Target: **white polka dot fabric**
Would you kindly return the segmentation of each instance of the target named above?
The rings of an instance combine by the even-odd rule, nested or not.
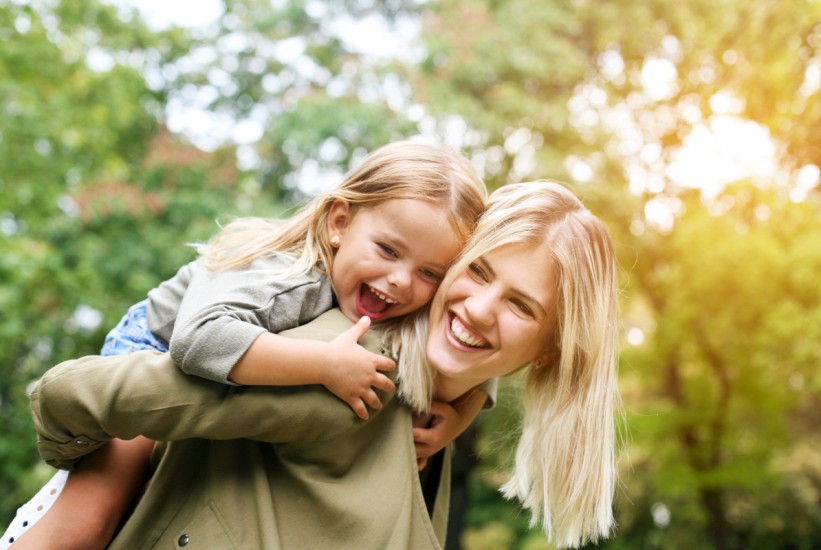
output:
[[[51,479],[33,498],[18,509],[16,515],[0,540],[0,550],[5,550],[27,530],[43,516],[52,505],[61,492],[68,476],[68,471],[59,470]]]

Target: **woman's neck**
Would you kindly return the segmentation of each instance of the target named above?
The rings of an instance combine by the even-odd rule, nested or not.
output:
[[[481,383],[481,381],[466,379],[456,379],[445,377],[438,373],[434,385],[434,399],[437,401],[450,403],[462,396]]]

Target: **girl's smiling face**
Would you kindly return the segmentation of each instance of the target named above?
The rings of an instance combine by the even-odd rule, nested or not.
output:
[[[490,378],[508,374],[528,363],[540,359],[547,351],[548,341],[555,326],[556,274],[555,262],[543,244],[536,242],[504,245],[487,253],[471,262],[467,269],[455,277],[451,285],[442,289],[432,305],[427,348],[428,358],[437,370],[439,379],[449,379],[478,384]]]
[[[375,322],[408,314],[427,304],[433,296],[448,266],[460,250],[462,244],[451,224],[445,209],[427,201],[411,199],[393,199],[371,206],[363,206],[353,209],[344,201],[338,200],[332,206],[329,212],[327,227],[335,251],[331,273],[331,280],[340,308],[348,318],[355,321],[362,316],[368,316]]]

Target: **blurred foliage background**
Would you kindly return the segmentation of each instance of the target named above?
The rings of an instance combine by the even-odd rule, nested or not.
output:
[[[217,229],[217,222],[238,215],[283,216],[308,196],[332,185],[366,152],[395,139],[420,135],[464,148],[492,188],[514,181],[549,178],[567,182],[608,225],[617,243],[622,269],[623,333],[620,380],[625,405],[624,440],[617,505],[618,531],[602,548],[821,548],[821,284],[821,192],[821,2],[810,0],[275,0],[216,0],[217,16],[197,26],[155,25],[129,3],[94,0],[0,0],[0,308],[0,519],[4,524],[52,473],[37,458],[25,389],[47,368],[65,359],[97,352],[107,331],[130,306],[194,255],[187,243],[204,240]],[[497,494],[518,420],[516,379],[503,386],[499,406],[479,419],[475,443],[481,458],[470,466],[462,534],[449,544],[469,550],[551,548],[517,508]]]

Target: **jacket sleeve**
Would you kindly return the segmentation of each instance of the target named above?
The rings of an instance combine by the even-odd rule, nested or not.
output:
[[[321,386],[275,387],[266,386],[244,387],[228,386],[184,374],[176,367],[168,354],[145,351],[122,356],[91,356],[65,362],[49,370],[37,384],[30,397],[34,422],[38,435],[38,451],[46,462],[57,468],[69,469],[81,458],[112,438],[129,439],[141,435],[160,441],[201,438],[220,440],[242,438],[274,443],[320,440],[334,436],[360,422],[349,407]],[[392,396],[381,396],[384,402]],[[314,332],[311,337],[323,337]]]
[[[191,438],[224,439],[246,438],[273,443],[285,443],[297,438],[308,441],[326,437],[340,429],[352,426],[356,418],[347,405],[319,386],[287,387],[232,387],[186,375],[175,367],[168,354],[145,351],[123,356],[100,357],[94,356],[65,362],[48,371],[31,393],[31,403],[40,456],[52,466],[65,469],[112,438],[129,439],[141,434],[160,442]]]

